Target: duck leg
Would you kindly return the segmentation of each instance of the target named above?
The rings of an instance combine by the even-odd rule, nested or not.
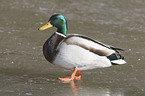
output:
[[[80,71],[79,70],[77,75],[75,75],[75,79],[80,80],[81,80],[82,72]]]
[[[78,69],[77,67],[75,67],[73,72],[72,75],[66,77],[66,78],[58,78],[59,80],[61,80],[61,81],[71,81],[74,80],[76,78],[77,80],[80,80],[81,76],[82,76],[82,73],[80,71],[78,71],[78,75],[75,74],[76,74]],[[75,75],[76,75],[76,76]]]

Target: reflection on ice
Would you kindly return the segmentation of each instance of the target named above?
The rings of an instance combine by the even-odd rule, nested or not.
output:
[[[71,91],[73,92],[67,93],[69,92],[68,89],[68,88],[65,90],[63,95],[66,96],[64,95],[75,96],[124,96],[124,94],[121,90],[113,91],[115,90],[112,91],[111,89],[107,88],[99,88],[95,89],[97,88],[91,88],[89,85],[88,87],[84,86],[81,85],[81,80],[77,80],[79,81],[74,82],[76,81],[62,82],[65,83],[70,83]],[[74,94],[71,94],[72,93]]]

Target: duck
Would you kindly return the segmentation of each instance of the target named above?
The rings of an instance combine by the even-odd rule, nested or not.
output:
[[[124,51],[123,49],[119,48],[109,45],[105,44],[87,36],[79,34],[67,34],[68,29],[67,25],[67,21],[63,15],[59,14],[54,14],[49,18],[48,23],[37,29],[40,30],[44,30],[49,28],[54,27],[58,30],[52,34],[46,41],[43,46],[43,52],[44,56],[48,62],[49,61],[52,64],[61,66],[68,69],[74,69],[72,74],[64,78],[58,78],[59,80],[64,81],[71,81],[75,79],[80,79],[82,75],[82,73],[81,71],[85,70],[89,70],[97,68],[102,68],[109,67],[115,65],[121,65],[126,63],[125,59],[124,61],[124,56],[121,55],[120,51]]]

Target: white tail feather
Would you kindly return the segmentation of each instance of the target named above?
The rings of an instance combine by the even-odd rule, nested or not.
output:
[[[127,62],[121,59],[117,59],[119,60],[112,60],[111,63],[119,64],[123,64],[127,63]]]

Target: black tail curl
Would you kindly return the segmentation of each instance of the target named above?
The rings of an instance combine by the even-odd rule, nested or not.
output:
[[[106,57],[111,61],[112,60],[114,60],[123,59],[124,61],[124,58],[121,54],[117,53],[113,53],[115,54],[112,54]]]

